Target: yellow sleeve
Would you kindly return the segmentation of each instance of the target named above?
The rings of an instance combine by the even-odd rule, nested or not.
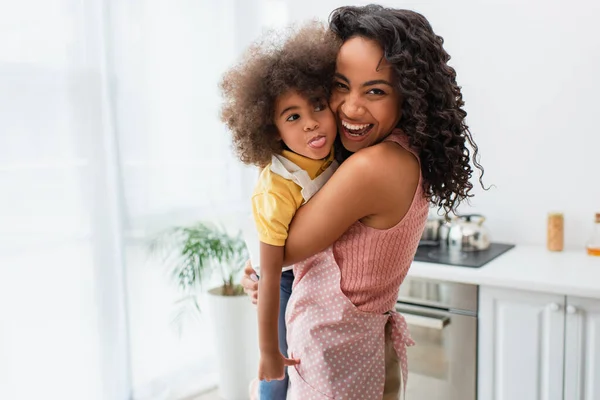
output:
[[[303,201],[300,187],[294,183],[270,171],[263,171],[256,189],[252,197],[252,209],[255,222],[260,241],[264,243],[276,246],[283,246],[287,238],[289,225],[297,209],[299,208]]]

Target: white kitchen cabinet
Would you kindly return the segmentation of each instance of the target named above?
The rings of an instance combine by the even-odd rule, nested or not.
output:
[[[583,400],[600,400],[600,301],[569,296],[567,298],[565,330],[566,334],[565,347],[565,394],[564,399]]]
[[[575,297],[482,286],[480,290],[478,374],[478,398],[484,400],[600,400],[600,301]]]
[[[564,330],[565,316],[564,312],[565,296],[533,293],[525,291],[480,287],[478,370],[478,399],[487,400],[563,400]]]

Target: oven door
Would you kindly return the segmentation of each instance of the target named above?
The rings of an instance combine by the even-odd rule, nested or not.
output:
[[[477,317],[470,315],[457,314],[438,309],[407,304],[398,302],[395,309],[405,317],[412,337],[416,344],[407,349],[408,359],[408,378],[406,394],[408,399],[447,400],[476,400],[476,375]]]

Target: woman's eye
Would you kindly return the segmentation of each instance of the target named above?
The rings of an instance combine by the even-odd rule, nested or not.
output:
[[[334,83],[334,88],[339,89],[344,89],[342,90],[348,89],[348,86],[341,82],[337,81],[335,82]]]
[[[383,90],[375,88],[374,88],[366,92],[369,94],[382,95],[386,94]]]
[[[291,122],[296,120],[300,118],[301,117],[297,114],[293,114],[289,116],[286,120],[286,121],[290,121]]]

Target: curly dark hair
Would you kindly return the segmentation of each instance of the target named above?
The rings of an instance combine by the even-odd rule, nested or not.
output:
[[[290,90],[294,90],[315,104],[319,102],[327,102],[335,68],[336,58],[341,42],[324,24],[314,21],[297,28],[292,28],[284,42],[279,39],[281,34],[273,31],[268,33],[247,50],[239,63],[227,72],[221,81],[220,86],[224,100],[221,111],[221,119],[231,131],[235,149],[241,161],[247,164],[254,164],[262,167],[269,163],[273,154],[280,153],[285,146],[279,138],[276,126],[273,121],[276,99]]]
[[[341,7],[332,12],[329,19],[330,29],[343,41],[359,36],[376,41],[383,49],[385,58],[392,66],[403,101],[401,107],[402,116],[397,126],[408,136],[410,145],[419,153],[425,193],[430,201],[448,214],[455,211],[460,202],[473,196],[470,192],[474,185],[470,181],[474,171],[470,165],[471,157],[475,167],[480,170],[479,180],[482,185],[483,168],[478,161],[478,149],[465,122],[466,113],[462,108],[464,104],[460,87],[456,84],[456,71],[447,64],[451,57],[443,48],[443,38],[434,33],[430,24],[424,16],[413,11],[387,8],[373,4],[361,7]],[[473,151],[472,157],[469,146]]]

